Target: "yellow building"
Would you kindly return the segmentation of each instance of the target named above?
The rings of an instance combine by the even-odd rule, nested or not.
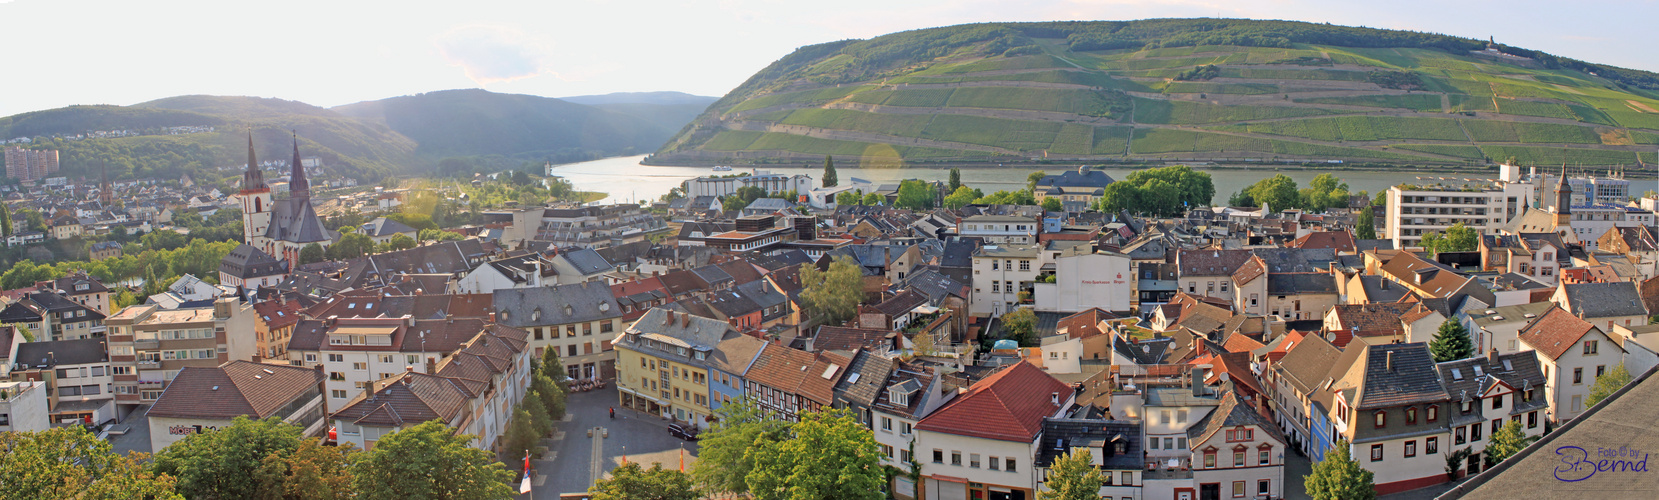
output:
[[[740,335],[725,322],[658,307],[652,309],[626,329],[613,343],[617,356],[619,402],[621,406],[705,428],[710,414],[709,393],[709,377],[710,355],[720,341]]]

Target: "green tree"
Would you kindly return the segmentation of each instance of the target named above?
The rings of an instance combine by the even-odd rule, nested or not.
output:
[[[611,470],[611,477],[600,480],[590,487],[589,492],[593,500],[695,500],[699,497],[688,474],[675,470],[663,469],[660,464],[653,464],[652,468],[646,470],[637,462],[627,462]]]
[[[1374,222],[1374,215],[1369,206],[1360,208],[1358,219],[1355,229],[1355,238],[1364,240],[1377,239]]]
[[[1044,171],[1039,171],[1034,171],[1028,174],[1027,179],[1027,187],[1026,191],[1030,192],[1035,191],[1037,183],[1049,175]]]
[[[111,443],[99,439],[81,426],[67,426],[32,432],[0,432],[0,470],[4,475],[4,488],[0,490],[0,499],[109,498],[134,498],[112,492],[152,493],[158,499],[183,499],[173,491],[174,478],[157,474],[145,465],[142,453],[124,457],[114,454]]]
[[[885,197],[877,193],[872,192],[865,195],[863,199],[863,205],[870,206],[875,206],[882,205],[886,202]]]
[[[834,166],[832,157],[826,154],[824,162],[824,172],[822,182],[822,187],[834,187],[838,185],[838,178],[836,170]]]
[[[1047,212],[1058,212],[1062,210],[1062,205],[1058,197],[1051,196],[1044,199],[1042,203],[1043,209]]]
[[[1302,206],[1297,185],[1294,180],[1282,174],[1278,174],[1274,177],[1262,180],[1247,188],[1246,191],[1257,204],[1264,204],[1271,210],[1278,211]]]
[[[1632,380],[1632,375],[1622,362],[1604,374],[1596,377],[1588,395],[1583,402],[1586,408],[1593,406],[1610,396]]]
[[[330,257],[335,260],[343,260],[357,258],[372,253],[376,247],[373,240],[367,236],[359,233],[343,234],[338,242],[329,247],[327,251]]]
[[[1454,320],[1446,320],[1439,327],[1429,346],[1432,355],[1436,363],[1465,359],[1475,354],[1471,339],[1467,330],[1462,324]]]
[[[1248,192],[1248,188],[1238,191],[1231,195],[1228,200],[1228,206],[1233,207],[1254,207],[1258,206],[1252,195]]]
[[[505,454],[510,457],[522,457],[535,448],[542,434],[539,433],[534,418],[526,408],[537,406],[534,404],[522,404],[515,409],[506,429],[504,438],[505,444]]]
[[[857,306],[864,300],[863,283],[863,275],[858,265],[848,257],[842,256],[831,262],[826,270],[820,271],[816,266],[806,265],[801,267],[800,278],[803,289],[801,295],[806,309],[812,316],[824,319],[827,324],[839,324],[852,318],[856,312]]]
[[[787,436],[791,424],[786,420],[769,418],[753,399],[745,397],[722,405],[714,411],[715,420],[709,430],[700,435],[698,460],[693,463],[690,474],[699,490],[711,497],[725,495],[743,495],[749,491],[746,479],[756,465],[755,461],[764,457],[747,454],[750,449],[783,439]]]
[[[543,351],[543,355],[540,365],[542,374],[546,375],[561,389],[565,387],[565,383],[570,379],[559,355],[557,350],[552,348],[548,348]]]
[[[545,436],[550,434],[554,426],[554,420],[550,415],[543,399],[532,386],[526,393],[524,399],[519,406],[526,409],[531,418],[532,429],[536,436]]]
[[[1310,181],[1309,187],[1300,191],[1304,208],[1311,212],[1323,212],[1332,207],[1346,206],[1349,193],[1347,184],[1342,182],[1330,173],[1322,173]]]
[[[1444,252],[1468,252],[1478,249],[1479,241],[1479,234],[1477,230],[1467,227],[1460,222],[1455,224],[1444,232],[1433,232],[1424,234],[1418,244],[1433,255]]]
[[[1036,317],[1031,308],[1020,307],[1001,316],[1003,327],[1006,337],[1018,341],[1021,346],[1037,346],[1040,339],[1036,338]]]
[[[12,232],[12,220],[9,206],[2,203],[0,203],[0,237],[9,236]]]
[[[960,168],[952,167],[949,172],[948,189],[953,193],[963,186],[960,178],[961,176]]]
[[[31,209],[21,209],[17,212],[22,215],[22,220],[26,222],[26,229],[32,231],[45,232],[48,227],[43,216],[39,211]]]
[[[1518,421],[1508,421],[1500,425],[1499,429],[1491,435],[1491,442],[1486,449],[1485,458],[1488,465],[1494,465],[1514,455],[1529,444],[1529,439],[1524,434]]]
[[[318,243],[310,243],[301,248],[299,255],[299,265],[320,262],[326,258],[324,249]]]
[[[393,500],[413,498],[459,500],[495,500],[514,497],[514,489],[508,485],[515,477],[515,473],[508,469],[489,452],[468,446],[475,436],[456,434],[442,421],[432,420],[388,434],[378,441],[373,449],[358,455],[352,464],[353,484],[360,500]]]
[[[934,188],[927,181],[915,180],[906,180],[901,182],[897,198],[893,206],[915,210],[928,210],[933,208],[936,195]]]
[[[297,450],[302,439],[302,429],[275,417],[259,420],[237,417],[230,426],[191,435],[169,446],[155,456],[155,471],[178,478],[178,492],[192,498],[259,498],[262,491],[281,490],[281,484],[261,483],[259,472],[266,456],[275,455],[284,460]]]
[[[261,490],[257,498],[272,500],[343,500],[355,497],[348,461],[356,450],[348,444],[344,447],[323,446],[315,439],[302,439],[296,449],[286,456],[275,453],[264,456],[254,474]]]
[[[840,206],[851,206],[861,204],[862,198],[851,190],[848,190],[837,193],[835,199],[835,203]]]
[[[1359,463],[1351,458],[1349,441],[1339,439],[1332,450],[1327,452],[1324,459],[1313,465],[1312,473],[1304,478],[1304,485],[1309,496],[1316,500],[1373,500],[1376,496],[1374,485],[1374,473],[1361,467]]]
[[[974,201],[975,204],[1021,205],[1035,205],[1036,203],[1031,191],[1019,190],[1021,191],[998,191],[989,195],[983,196]]]
[[[876,500],[884,498],[886,475],[880,464],[880,451],[872,433],[844,410],[832,410],[823,412],[804,412],[790,430],[791,436],[786,440],[763,443],[751,448],[747,453],[755,456],[755,467],[746,478],[751,494],[758,500],[835,499],[857,499]]]
[[[566,410],[566,392],[561,384],[554,382],[552,377],[545,373],[538,373],[533,376],[532,383],[535,394],[541,399],[537,402],[542,405],[547,411],[548,416],[553,420],[559,420],[564,417]]]
[[[1048,475],[1044,490],[1037,493],[1038,500],[1098,500],[1099,491],[1105,480],[1098,468],[1093,465],[1092,453],[1087,448],[1074,448],[1072,451],[1056,458]]]
[[[388,247],[392,250],[403,250],[415,248],[417,246],[417,242],[412,238],[404,234],[396,234],[388,242]]]
[[[975,191],[965,186],[961,186],[954,189],[952,193],[943,200],[944,207],[952,209],[958,209],[971,203],[977,196]]]

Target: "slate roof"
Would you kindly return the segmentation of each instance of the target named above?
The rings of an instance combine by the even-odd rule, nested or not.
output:
[[[105,363],[109,361],[103,338],[89,338],[85,339],[50,341],[26,342],[18,345],[14,359],[17,363],[27,364],[34,368],[45,368],[63,365],[75,365]]]
[[[1427,342],[1410,343],[1364,346],[1365,354],[1359,362],[1363,363],[1363,384],[1354,399],[1354,407],[1360,410],[1422,402],[1447,401],[1446,391],[1440,383],[1433,359],[1429,352]],[[1392,352],[1392,369],[1388,368],[1389,360]]]
[[[1176,261],[1181,276],[1230,276],[1243,264],[1254,255],[1248,250],[1187,250],[1183,249],[1176,252]]]
[[[277,240],[298,243],[315,243],[333,240],[333,233],[325,229],[310,201],[306,198],[298,200],[292,199],[277,200],[271,203],[271,220],[264,236]]]
[[[597,252],[589,248],[578,249],[564,251],[553,258],[564,260],[584,276],[588,276],[614,270],[614,267]]]
[[[313,305],[305,311],[306,316],[316,318],[335,316],[342,318],[361,317],[399,317],[408,316],[419,319],[439,319],[451,317],[484,317],[493,312],[493,294],[455,294],[399,295],[387,296],[372,292],[359,294],[353,291],[335,295],[326,301]]]
[[[628,327],[627,331],[643,334],[654,334],[683,342],[695,349],[711,349],[723,340],[737,334],[728,323],[706,317],[692,315],[688,317],[682,313],[677,313],[663,307],[655,307]],[[626,336],[618,336],[618,343],[626,342]]]
[[[568,324],[622,317],[622,309],[613,294],[611,287],[602,282],[595,281],[586,283],[530,288],[500,289],[495,291],[492,298],[498,321],[508,326],[525,327]]]
[[[960,283],[936,270],[927,269],[912,274],[905,278],[904,285],[906,289],[917,292],[926,296],[930,304],[937,305],[948,296],[953,295],[965,299],[969,298],[970,289],[967,285]]]
[[[1561,285],[1564,291],[1572,313],[1585,318],[1600,318],[1624,316],[1647,316],[1648,312],[1642,301],[1636,282],[1610,282],[1608,283],[1574,283]]]
[[[1229,391],[1221,396],[1219,404],[1215,410],[1207,414],[1187,430],[1188,442],[1195,445],[1205,441],[1224,428],[1240,426],[1255,426],[1260,431],[1280,443],[1280,447],[1287,443],[1285,437],[1280,433],[1278,428],[1250,406],[1242,404],[1236,392]]]
[[[401,233],[416,233],[417,231],[413,228],[396,220],[384,217],[380,217],[365,223],[358,230],[367,236],[374,237],[387,237]]]
[[[834,392],[839,399],[864,407],[870,407],[881,396],[887,380],[895,367],[895,360],[862,351],[858,351],[853,354],[851,362],[846,368],[846,375],[835,385]]]
[[[1392,283],[1383,276],[1373,275],[1362,275],[1358,277],[1361,286],[1367,298],[1372,302],[1395,302],[1410,293],[1409,289],[1396,283]]]
[[[1062,403],[1074,392],[1072,388],[1027,362],[1021,361],[974,384],[951,402],[920,421],[915,428],[930,431],[988,439],[1029,443],[1041,432],[1044,418],[1054,415],[1063,408],[1051,401],[1051,393],[1059,393]]]
[[[1563,309],[1555,308],[1545,313],[1521,330],[1519,339],[1539,353],[1552,359],[1557,359],[1577,344],[1582,337],[1592,331],[1601,331],[1598,327],[1582,319]]]
[[[229,253],[220,261],[219,272],[246,280],[269,276],[285,274],[285,266],[274,257],[248,244],[240,244]]]
[[[320,396],[320,385],[325,376],[322,371],[301,367],[255,363],[236,359],[217,367],[185,367],[173,378],[161,396],[148,411],[147,416],[156,417],[219,420],[229,420],[244,415],[257,419],[269,417],[297,399]]]
[[[1036,185],[1039,188],[1073,187],[1096,188],[1103,188],[1115,181],[1102,170],[1087,169],[1083,172],[1068,170],[1056,175],[1048,175],[1039,180]]]
[[[1322,294],[1338,294],[1336,279],[1333,275],[1322,273],[1270,273],[1267,278],[1267,294],[1272,295]]]
[[[425,373],[404,372],[387,379],[373,382],[373,392],[371,396],[360,392],[331,415],[330,419],[350,421],[358,425],[381,427],[399,427],[431,420],[439,420],[451,425],[458,423],[470,400],[477,395],[459,380]]]
[[[1496,383],[1501,382],[1519,393],[1529,388],[1539,389],[1536,397],[1531,401],[1524,401],[1520,398],[1509,398],[1512,404],[1506,405],[1512,416],[1547,407],[1547,398],[1542,396],[1545,380],[1536,355],[1525,351],[1506,354],[1491,353],[1466,359],[1438,363],[1436,367],[1447,393],[1453,401],[1468,401],[1482,396]],[[1456,425],[1461,412],[1454,411],[1451,414]],[[1474,420],[1482,420],[1479,412],[1473,412]]]
[[[715,347],[708,359],[712,367],[741,377],[745,375],[749,367],[763,351],[768,342],[757,338],[746,335],[739,335],[720,341]]]

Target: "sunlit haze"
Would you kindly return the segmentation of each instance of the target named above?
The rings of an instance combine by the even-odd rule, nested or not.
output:
[[[681,1],[435,2],[292,2],[0,0],[0,47],[6,47],[13,67],[0,85],[0,116],[74,104],[130,104],[181,94],[249,95],[290,99],[326,106],[443,89],[479,87],[498,92],[554,96],[668,90],[719,97],[767,64],[801,46],[848,38],[865,38],[901,30],[988,21],[1121,20],[1162,17],[1236,17],[1295,20],[1435,32],[1475,38],[1496,37],[1500,42],[1593,62],[1659,71],[1644,35],[1659,9],[1654,1],[1603,2],[1592,10],[1571,2],[1474,2],[1406,1],[1382,2],[1158,0],[1154,1],[1100,0],[1040,1],[966,0],[787,2],[760,0]]]

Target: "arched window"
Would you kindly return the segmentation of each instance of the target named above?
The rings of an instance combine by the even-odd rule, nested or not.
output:
[[[255,195],[254,202],[254,212],[262,212],[262,199]]]
[[[1376,428],[1381,428],[1385,427],[1386,423],[1386,411],[1379,410],[1374,413],[1374,423]]]

